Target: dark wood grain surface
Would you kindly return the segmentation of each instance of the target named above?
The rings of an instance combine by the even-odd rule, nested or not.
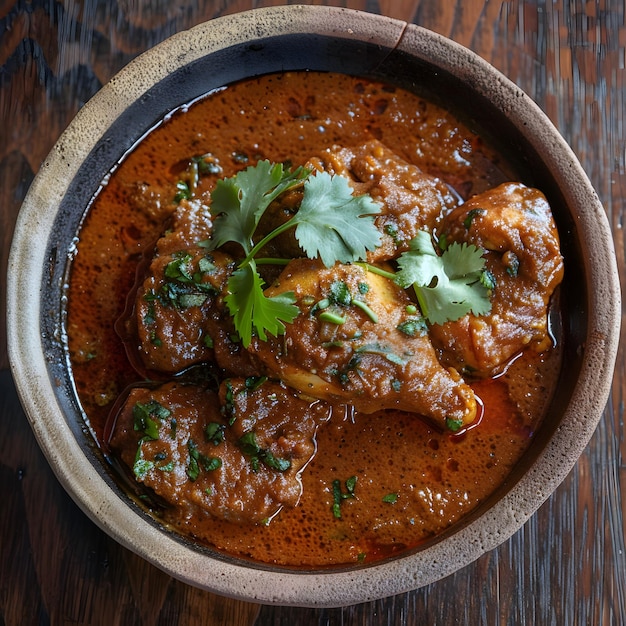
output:
[[[96,90],[136,55],[176,32],[218,15],[281,2],[246,0],[66,0],[0,1],[0,297],[0,625],[63,624],[102,625],[269,625],[462,624],[553,625],[626,623],[626,439],[624,427],[625,352],[620,349],[610,401],[595,435],[573,471],[535,516],[510,540],[452,576],[420,590],[380,601],[338,609],[320,610],[262,606],[224,599],[173,580],[115,543],[93,525],[64,492],[38,448],[19,403],[8,367],[5,324],[6,266],[13,226],[23,197],[43,158],[77,111]],[[540,104],[575,150],[597,190],[612,226],[620,271],[625,272],[623,220],[626,200],[626,29],[624,0],[569,1],[429,0],[351,0],[305,3],[346,6],[394,16],[428,27],[473,49],[511,78]]]

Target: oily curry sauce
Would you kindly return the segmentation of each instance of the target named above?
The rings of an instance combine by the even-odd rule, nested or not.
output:
[[[68,282],[67,332],[72,370],[78,395],[93,433],[107,453],[115,426],[115,414],[128,389],[152,377],[153,372],[138,373],[119,329],[136,287],[137,277],[176,208],[176,187],[192,156],[210,154],[214,172],[197,179],[197,195],[207,194],[219,178],[228,177],[262,159],[301,165],[333,145],[355,146],[374,139],[390,148],[401,158],[446,184],[457,199],[465,200],[519,176],[506,161],[446,110],[402,89],[354,77],[311,72],[294,72],[251,79],[219,90],[169,116],[137,145],[112,173],[95,198],[82,224]],[[496,376],[466,379],[479,400],[478,418],[459,433],[449,433],[414,414],[396,409],[363,414],[346,405],[335,406],[314,428],[312,459],[304,463],[294,482],[301,491],[293,503],[258,523],[240,523],[185,506],[161,506],[160,498],[148,499],[148,506],[166,524],[188,536],[228,554],[283,566],[333,566],[381,559],[415,547],[459,521],[500,486],[526,450],[548,406],[560,367],[561,346],[555,338],[551,347],[542,352],[527,350],[509,360]],[[253,490],[247,491],[250,505],[255,507]]]

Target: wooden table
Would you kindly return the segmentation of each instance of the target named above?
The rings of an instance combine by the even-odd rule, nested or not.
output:
[[[173,580],[115,543],[92,524],[63,491],[39,450],[19,403],[8,367],[4,322],[0,343],[0,624],[180,625],[245,624],[267,625],[352,624],[626,624],[626,438],[624,430],[625,351],[618,360],[611,399],[595,435],[571,474],[533,518],[511,540],[450,577],[420,590],[375,602],[338,609],[322,610],[261,606],[220,598]],[[623,222],[626,198],[625,4],[616,0],[529,1],[350,0],[343,2],[311,2],[307,4],[334,4],[386,14],[426,26],[473,49],[515,81],[545,110],[577,153],[603,201],[613,230],[620,270],[625,268]],[[13,225],[27,188],[47,152],[83,103],[118,70],[139,53],[176,32],[213,17],[254,7],[281,4],[262,0],[119,0],[13,1],[0,2],[0,203],[1,313],[4,321],[6,263]]]

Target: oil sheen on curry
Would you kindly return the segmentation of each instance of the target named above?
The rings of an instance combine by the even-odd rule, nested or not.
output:
[[[173,113],[142,140],[113,171],[85,216],[69,278],[67,331],[75,385],[90,426],[106,454],[146,508],[168,527],[227,554],[282,566],[320,567],[372,562],[418,547],[460,520],[498,489],[526,450],[546,410],[559,374],[561,346],[551,327],[559,315],[555,293],[564,273],[558,235],[548,202],[541,191],[525,185],[507,161],[445,109],[401,88],[344,75],[294,72],[262,77],[227,86]]]

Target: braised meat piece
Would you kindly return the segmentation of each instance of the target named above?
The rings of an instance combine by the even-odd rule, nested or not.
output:
[[[367,260],[373,263],[386,261],[394,258],[409,248],[409,243],[422,228],[432,229],[439,218],[458,204],[458,198],[443,181],[427,174],[418,167],[407,162],[376,139],[351,148],[335,146],[324,151],[320,156],[310,159],[306,166],[312,169],[342,176],[349,180],[355,195],[369,194],[373,199],[381,204],[381,212],[375,216],[375,223],[382,236],[381,246],[368,253]],[[296,189],[281,196],[271,204],[259,225],[259,237],[266,234],[292,217],[297,210],[302,199],[302,189]],[[266,256],[302,257],[302,252],[292,232],[288,231],[275,239],[265,251]]]
[[[213,360],[213,349],[214,341],[207,323],[210,310],[217,306],[227,279],[234,267],[230,257],[218,251],[209,253],[202,247],[190,247],[175,253],[164,255],[158,254],[153,258],[146,277],[137,292],[135,314],[140,355],[146,368],[160,372],[175,373],[201,362]]]
[[[241,524],[266,523],[285,506],[292,507],[297,504],[302,490],[300,474],[315,452],[315,436],[318,426],[329,419],[329,406],[319,401],[305,400],[279,383],[257,379],[240,378],[223,381],[219,394],[197,386],[168,383],[156,389],[138,388],[132,390],[118,416],[110,445],[132,471],[136,480],[148,487],[163,501],[179,508],[181,520],[204,514]]]
[[[392,259],[408,249],[409,243],[419,231],[425,228],[431,232],[438,218],[458,204],[457,198],[441,180],[423,172],[420,168],[409,163],[377,140],[372,140],[353,148],[330,148],[317,159],[311,159],[311,166],[327,171],[332,174],[340,174],[351,180],[356,195],[367,193],[375,200],[382,204],[381,212],[375,218],[375,223],[382,235],[381,246],[368,254],[367,260],[374,263]]]
[[[234,334],[231,317],[226,309],[223,299],[226,283],[235,266],[234,260],[222,251],[209,251],[200,244],[210,236],[211,226],[210,213],[202,203],[183,201],[175,213],[171,225],[156,243],[154,255],[136,292],[132,318],[125,320],[127,336],[137,336],[137,351],[144,368],[153,373],[174,374],[200,363],[214,362],[225,371],[242,375],[251,375],[257,370],[249,355],[233,338]]]
[[[319,262],[306,259],[297,259],[289,263],[277,281],[266,290],[266,295],[273,296],[285,292],[294,292],[301,314],[287,327],[284,335],[264,342],[254,339],[249,348],[264,365],[268,373],[304,393],[335,403],[352,404],[358,412],[369,413],[392,408],[417,413],[455,429],[474,420],[477,402],[472,391],[455,371],[441,366],[426,331],[425,323],[404,291],[390,280],[355,265],[337,265],[329,270]]]
[[[434,344],[441,352],[443,363],[477,376],[488,376],[494,373],[514,355],[527,348],[541,352],[551,345],[547,315],[550,298],[563,276],[563,262],[559,246],[559,238],[548,202],[541,192],[518,183],[507,183],[473,197],[447,215],[441,225],[441,233],[446,242],[469,242],[486,250],[486,265],[495,280],[490,314],[478,317],[470,314],[456,321],[432,326],[430,333]]]

